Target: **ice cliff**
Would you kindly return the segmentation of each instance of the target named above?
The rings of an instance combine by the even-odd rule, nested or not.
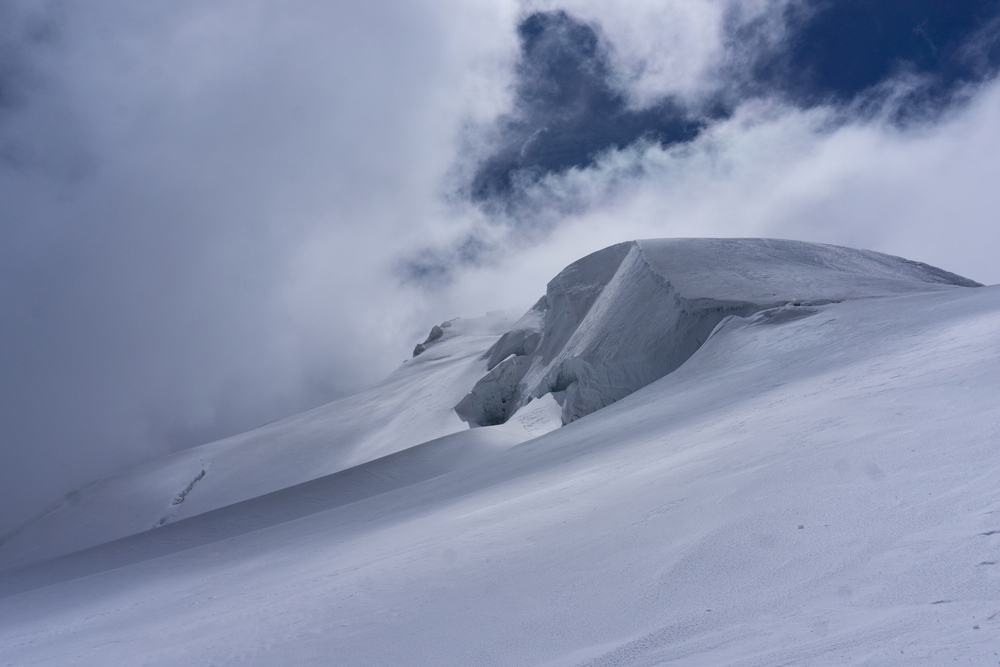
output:
[[[721,321],[730,316],[748,317],[757,313],[759,323],[776,323],[809,315],[813,305],[912,292],[979,286],[975,282],[928,265],[880,253],[812,243],[762,239],[664,239],[627,242],[606,248],[569,265],[548,284],[546,293],[486,354],[489,371],[455,407],[457,414],[471,425],[501,424],[527,403],[550,392],[561,405],[564,425],[618,400],[675,370],[697,351]]]

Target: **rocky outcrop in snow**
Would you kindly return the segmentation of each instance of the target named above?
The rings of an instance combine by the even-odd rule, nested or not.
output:
[[[551,392],[561,406],[564,425],[622,398],[678,368],[701,346],[720,322],[730,316],[747,317],[757,312],[781,309],[762,318],[774,324],[809,315],[811,306],[851,299],[877,297],[916,291],[978,286],[978,283],[927,265],[879,253],[804,242],[757,239],[676,239],[627,242],[601,250],[573,263],[551,281],[543,297],[487,353],[489,371],[455,408],[459,416],[472,425],[502,424],[528,402]]]
[[[447,328],[451,326],[451,321],[447,321],[439,325],[434,325],[431,330],[428,336],[423,343],[418,343],[415,347],[412,356],[415,357],[426,351],[428,345],[440,339],[444,334],[444,328]]]

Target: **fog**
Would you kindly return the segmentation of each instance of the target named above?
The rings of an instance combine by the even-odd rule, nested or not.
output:
[[[128,3],[107,0],[88,3],[9,1],[0,6],[0,503],[0,534],[11,530],[71,490],[136,462],[238,432],[355,391],[392,371],[436,322],[496,309],[528,307],[565,263],[617,241],[658,236],[773,236],[864,247],[924,261],[989,284],[1000,281],[996,260],[1000,99],[996,2],[975,2],[953,11],[928,2],[881,4],[890,38],[872,43],[866,59],[847,59],[843,43],[869,43],[855,29],[867,4],[846,0],[828,12],[806,2],[657,2],[621,8],[594,2],[526,3],[243,1]]]

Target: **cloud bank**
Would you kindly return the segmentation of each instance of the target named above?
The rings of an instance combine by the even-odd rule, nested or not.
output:
[[[1000,168],[997,2],[864,1],[636,2],[626,10],[587,0],[554,3],[342,2],[252,0],[143,4],[106,0],[92,3],[10,1],[0,6],[0,466],[0,535],[70,490],[124,465],[243,430],[352,391],[385,375],[440,320],[496,308],[527,307],[565,263],[617,241],[656,236],[774,236],[865,247],[925,261],[991,284],[1000,280],[992,250],[1000,244],[995,184]]]

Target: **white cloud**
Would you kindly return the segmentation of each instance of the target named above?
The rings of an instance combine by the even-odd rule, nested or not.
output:
[[[823,110],[808,113],[764,104],[747,108],[685,149],[647,148],[608,155],[599,167],[546,180],[549,233],[520,240],[453,195],[452,183],[475,153],[476,129],[507,109],[517,47],[516,20],[524,11],[553,4],[426,2],[192,1],[158,5],[108,1],[50,4],[48,42],[14,35],[31,75],[24,106],[0,109],[0,250],[0,424],[0,497],[10,524],[37,510],[56,495],[130,461],[252,426],[376,380],[408,354],[430,325],[452,316],[531,304],[558,269],[582,255],[618,241],[649,236],[780,236],[863,246],[930,262],[988,283],[1000,280],[991,252],[1000,242],[995,219],[1000,91],[992,84],[967,108],[935,127],[901,133],[872,120],[830,128]],[[627,8],[582,0],[557,5],[603,25],[637,104],[668,92],[698,94],[717,65],[723,2],[643,2]],[[398,282],[397,262],[422,248],[447,247],[470,233],[491,237],[498,253],[491,264],[459,266],[450,285],[433,292]],[[551,197],[573,203],[572,211],[551,205]]]
[[[31,75],[21,106],[0,109],[0,236],[2,367],[0,499],[8,508],[0,531],[61,493],[119,465],[267,421],[375,381],[412,349],[412,338],[425,328],[421,296],[400,291],[391,267],[404,250],[437,237],[443,178],[452,165],[463,122],[495,115],[504,101],[503,58],[514,54],[514,5],[472,7],[459,3],[218,1],[157,5],[111,2],[7,5],[7,13],[50,28],[44,41],[27,27],[4,38]]]
[[[664,148],[653,145],[608,153],[595,169],[575,169],[562,176],[550,175],[531,191],[535,208],[552,207],[550,215],[561,216],[558,230],[543,246],[560,257],[562,244],[569,244],[571,257],[631,238],[667,236],[775,236],[869,248],[931,263],[989,284],[1000,281],[993,253],[1000,231],[995,222],[1000,196],[990,185],[1000,171],[1000,133],[994,120],[1000,110],[1000,84],[993,81],[976,94],[969,105],[954,111],[940,123],[903,130],[877,118],[844,123],[840,111],[818,108],[806,111],[760,102],[745,104],[732,119],[716,125],[691,144]],[[564,215],[569,208],[580,212]]]

